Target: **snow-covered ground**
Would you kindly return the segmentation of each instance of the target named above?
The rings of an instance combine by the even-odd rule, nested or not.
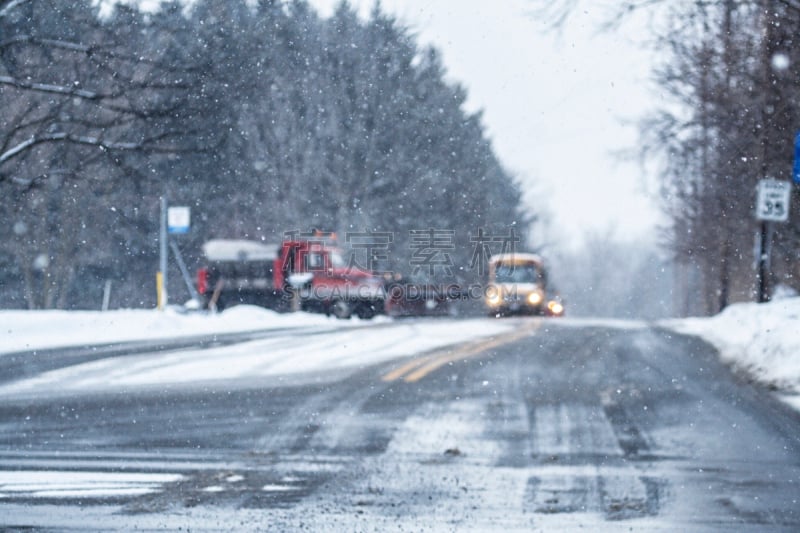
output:
[[[108,357],[55,370],[0,386],[0,394],[40,395],[45,391],[49,394],[68,394],[72,391],[104,390],[129,391],[144,387],[185,387],[206,386],[221,380],[235,380],[244,385],[268,376],[289,376],[295,381],[307,376],[331,378],[384,362],[508,333],[520,326],[517,322],[481,319],[454,320],[444,319],[394,321],[384,316],[369,320],[342,320],[309,313],[281,314],[255,306],[237,306],[215,315],[199,313],[187,314],[174,311],[132,310],[104,312],[38,312],[10,311],[0,312],[0,355],[61,346],[82,346],[139,340],[151,340],[211,334],[260,331],[259,337],[245,342],[194,349],[184,348],[144,354]]]
[[[0,311],[0,354],[10,352],[42,349],[56,347],[93,345],[131,341],[167,339],[175,337],[242,332],[271,329],[326,326],[342,328],[366,323],[356,319],[344,321],[318,314],[299,313],[295,314],[280,314],[255,306],[236,306],[218,314],[190,313],[181,312],[179,308],[171,308],[162,312],[155,310],[119,310],[106,312],[78,311]],[[379,316],[377,323],[386,319]]]
[[[42,387],[56,387],[60,390],[91,387],[131,387],[310,372],[329,371],[345,368],[356,368],[451,345],[505,333],[519,326],[515,321],[476,319],[458,320],[400,321],[396,323],[384,316],[368,321],[345,321],[314,314],[280,314],[252,306],[238,306],[216,315],[181,313],[174,310],[126,310],[105,312],[21,311],[0,311],[0,354],[64,346],[74,346],[273,329],[277,335],[239,345],[201,350],[186,350],[162,353],[155,361],[151,356],[132,356],[105,359],[55,371],[2,388],[7,392],[33,391]],[[800,297],[780,299],[767,304],[736,304],[714,317],[661,321],[659,325],[683,333],[701,336],[717,347],[724,361],[784,393],[786,399],[800,409]],[[618,327],[645,327],[642,323],[614,323]],[[564,319],[558,323],[574,325],[584,322]]]

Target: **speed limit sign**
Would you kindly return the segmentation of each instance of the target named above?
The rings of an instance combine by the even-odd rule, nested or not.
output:
[[[756,219],[766,221],[784,222],[788,220],[791,186],[790,182],[770,179],[764,179],[759,182],[758,189],[756,209]]]

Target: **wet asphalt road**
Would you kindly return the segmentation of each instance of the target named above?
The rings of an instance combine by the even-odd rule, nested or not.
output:
[[[769,392],[749,385],[719,363],[711,347],[698,340],[654,329],[594,327],[537,319],[511,319],[519,322],[515,340],[491,339],[347,373],[225,384],[212,387],[64,397],[44,392],[40,399],[0,397],[0,526],[6,529],[101,530],[432,531],[539,531],[563,530],[648,531],[800,531],[800,417],[773,399]],[[49,492],[41,487],[55,477],[67,484]]]

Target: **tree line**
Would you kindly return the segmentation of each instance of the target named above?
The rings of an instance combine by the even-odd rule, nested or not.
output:
[[[664,212],[668,221],[661,234],[661,243],[675,262],[676,310],[682,314],[716,313],[731,303],[757,299],[759,283],[756,265],[761,248],[762,233],[755,216],[757,183],[765,178],[791,181],[795,137],[800,129],[800,4],[795,0],[626,0],[622,2],[591,2],[592,14],[601,13],[601,25],[611,32],[636,12],[649,20],[645,42],[656,52],[653,76],[657,106],[640,122],[641,140],[638,149],[648,169],[657,168]],[[794,185],[789,223],[774,223],[764,236],[764,242],[771,241],[771,261],[763,277],[768,290],[781,285],[800,290],[800,186]],[[576,10],[590,7],[584,0],[539,1],[539,16],[548,17],[556,27],[563,25]]]
[[[661,178],[664,205],[671,222],[664,236],[682,273],[681,283],[687,295],[682,311],[713,313],[736,301],[755,299],[758,288],[755,266],[762,236],[755,218],[757,185],[760,179],[771,178],[791,181],[795,137],[800,127],[800,48],[795,40],[800,33],[800,3],[784,0],[722,0],[684,3],[666,10],[666,23],[658,39],[659,46],[669,54],[657,69],[655,79],[662,91],[671,97],[671,106],[656,111],[641,124],[645,151],[659,155],[663,163]],[[800,196],[795,185],[789,223],[775,223],[766,238],[772,241],[771,266],[765,273],[767,287],[781,284],[800,289]]]
[[[97,308],[104,281],[114,281],[112,306],[151,306],[155,303],[154,275],[158,262],[159,197],[192,207],[192,231],[178,240],[189,264],[198,264],[201,243],[210,238],[247,238],[277,242],[287,230],[391,233],[389,269],[407,272],[414,252],[413,231],[435,229],[450,237],[445,250],[455,276],[464,282],[479,274],[469,267],[475,234],[524,236],[536,217],[523,209],[518,183],[497,158],[477,113],[465,112],[466,90],[446,80],[446,71],[437,50],[418,46],[409,30],[377,7],[364,20],[344,1],[329,18],[322,18],[304,1],[200,0],[190,4],[164,3],[157,13],[144,13],[123,4],[104,14],[91,0],[0,0],[0,171],[0,291],[4,307],[53,308]],[[177,269],[170,274],[172,294],[183,292]]]

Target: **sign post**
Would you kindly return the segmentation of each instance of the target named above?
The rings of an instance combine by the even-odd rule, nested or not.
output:
[[[190,228],[190,207],[185,206],[168,207],[168,234],[187,234]],[[169,244],[172,250],[187,288],[193,300],[199,302],[200,298],[195,289],[177,244],[173,239]]]
[[[190,228],[190,207],[186,206],[174,206],[167,209],[167,238],[169,241],[169,235],[178,234],[187,234]],[[199,301],[199,296],[193,286],[187,269],[180,252],[178,245],[174,240],[170,240],[169,245],[173,252],[183,278],[189,292],[193,300]]]
[[[160,231],[159,235],[160,253],[159,270],[156,275],[157,301],[157,306],[159,310],[164,310],[168,303],[167,281],[168,255],[168,246],[169,234],[184,234],[189,231],[190,223],[190,208],[185,206],[169,207],[166,197],[160,197]],[[179,258],[182,268],[182,272],[186,278],[185,271],[185,266],[182,265],[182,259]]]
[[[772,222],[784,222],[788,221],[791,186],[790,182],[771,179],[762,179],[758,185],[756,207],[756,217],[760,222],[760,238],[758,263],[758,303],[768,302],[770,298],[770,290],[768,280],[771,251],[772,229]]]

